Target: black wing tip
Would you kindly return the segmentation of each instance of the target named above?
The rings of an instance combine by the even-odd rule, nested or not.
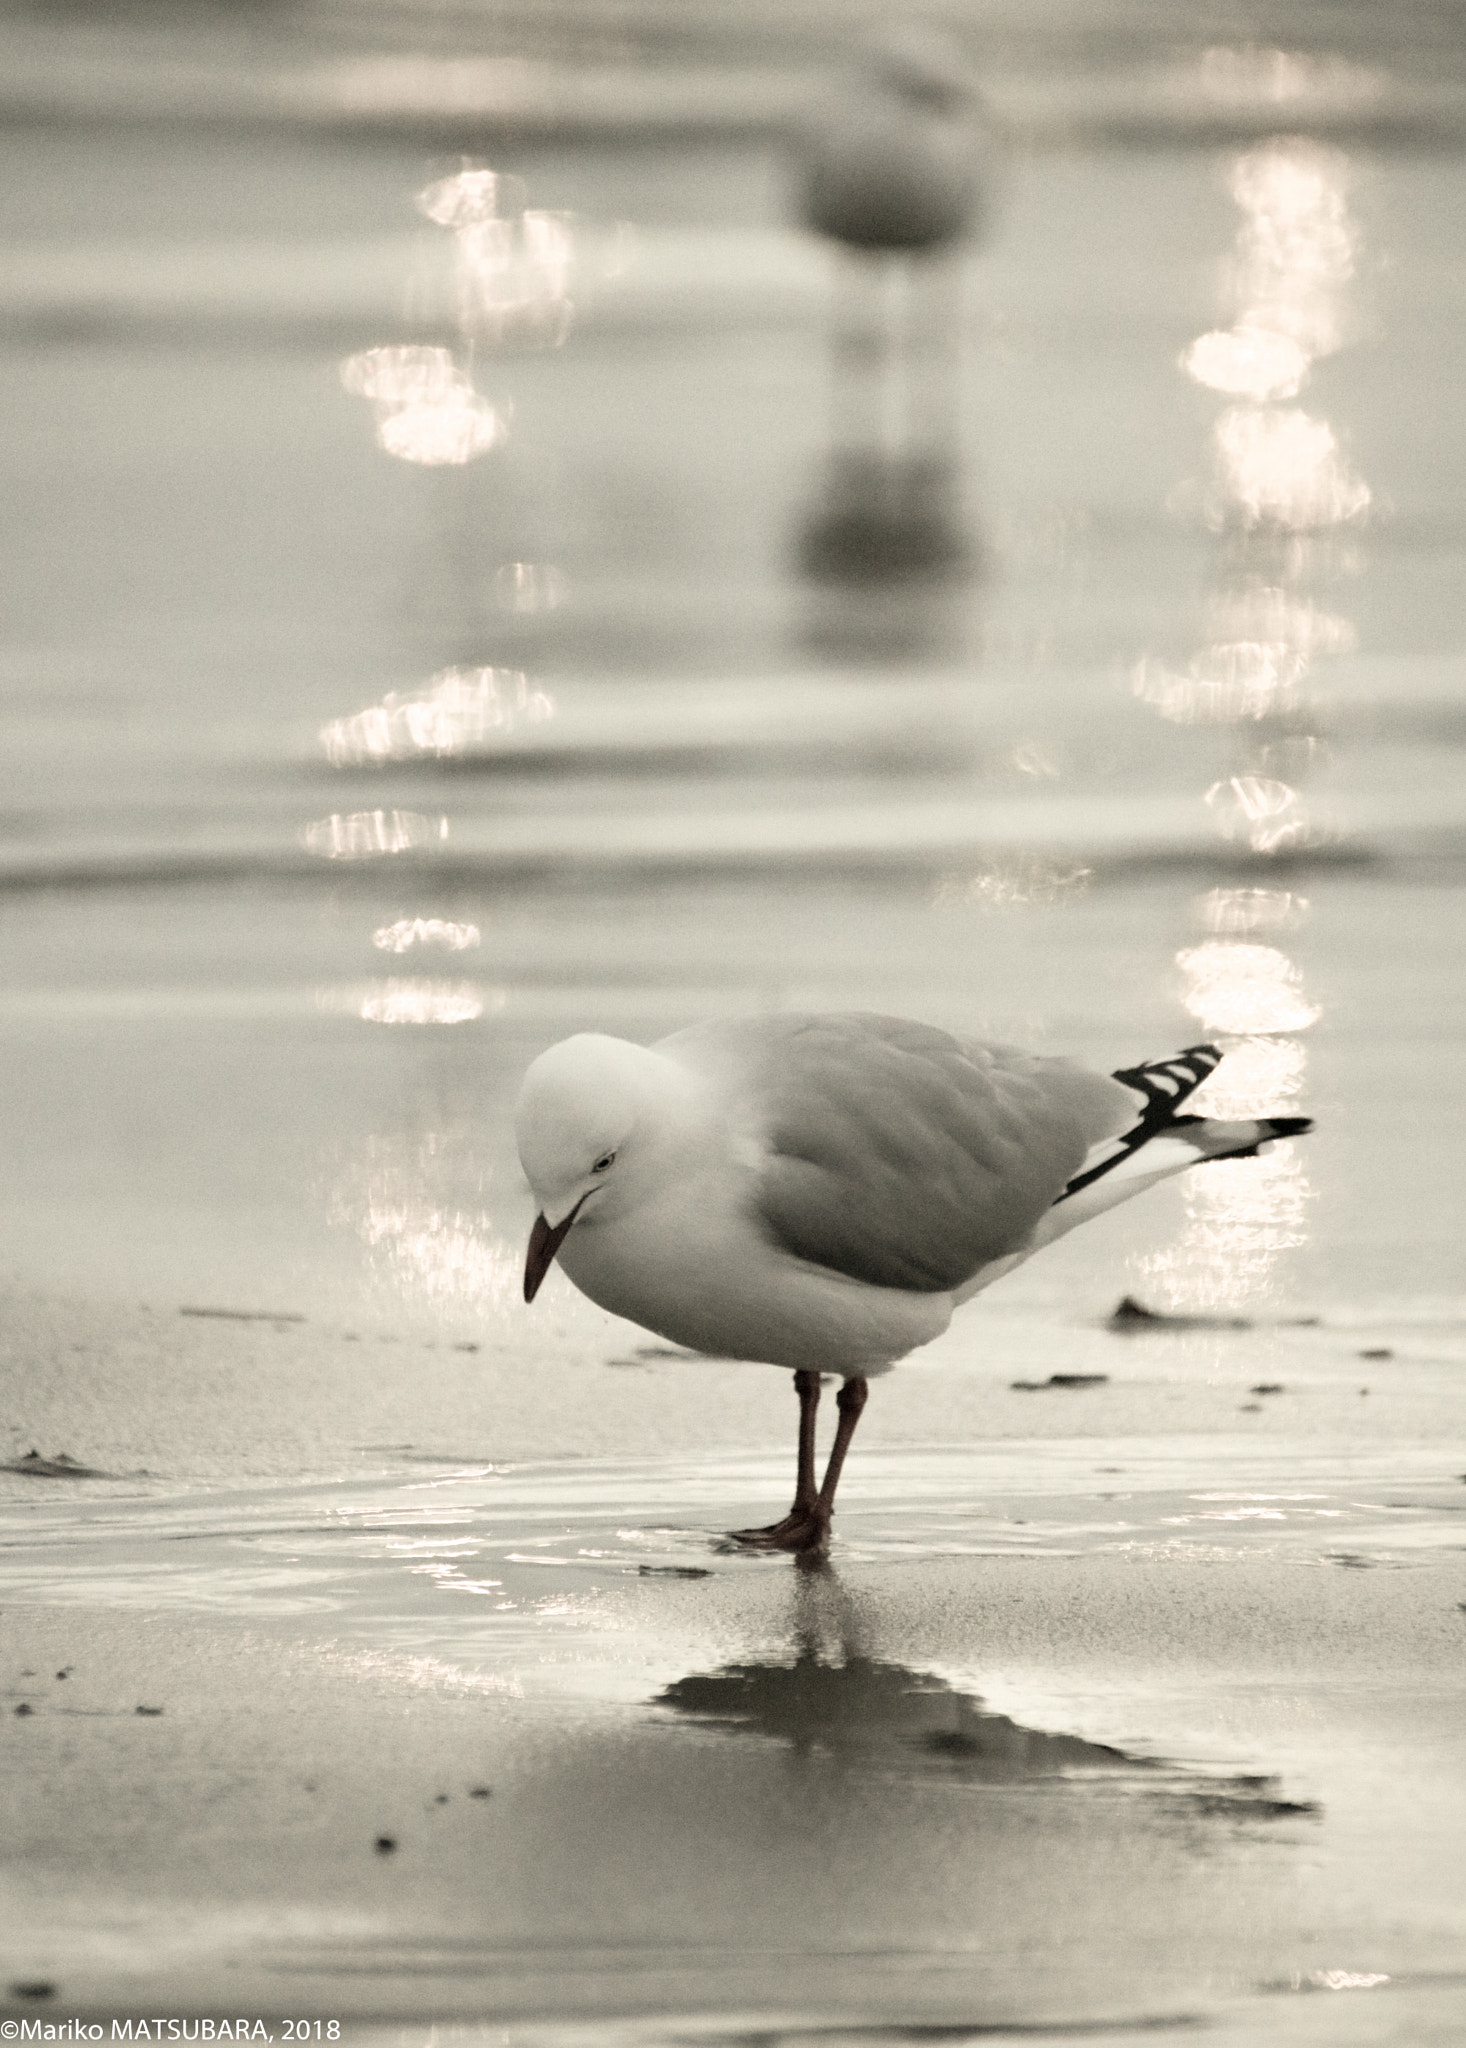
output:
[[[1280,1138],[1306,1134],[1314,1128],[1314,1121],[1311,1117],[1293,1116],[1265,1118],[1261,1120],[1266,1126],[1271,1137]]]
[[[1211,1154],[1213,1160],[1254,1158],[1259,1156],[1261,1147],[1275,1140],[1306,1134],[1314,1128],[1314,1119],[1298,1116],[1281,1116],[1257,1119],[1255,1125],[1259,1135],[1251,1144],[1233,1151]]]

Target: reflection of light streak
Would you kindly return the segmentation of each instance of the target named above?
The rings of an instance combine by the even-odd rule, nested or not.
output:
[[[377,949],[402,954],[415,945],[436,945],[455,951],[476,947],[482,942],[479,928],[472,924],[462,924],[436,919],[415,918],[379,928],[372,934],[372,942]]]
[[[315,1006],[320,1012],[390,1025],[456,1025],[501,1012],[509,999],[505,990],[475,983],[432,978],[395,976],[364,982],[324,985],[315,991]]]
[[[519,1297],[522,1255],[498,1234],[488,1213],[465,1196],[464,1180],[480,1188],[484,1176],[451,1133],[430,1132],[416,1143],[379,1136],[369,1139],[361,1155],[339,1176],[327,1199],[327,1220],[353,1229],[374,1254],[380,1271],[398,1293],[439,1308],[475,1311],[506,1308]]]
[[[1331,355],[1341,342],[1338,293],[1354,274],[1355,238],[1345,203],[1347,160],[1336,151],[1297,137],[1271,140],[1241,157],[1233,167],[1233,197],[1244,213],[1231,268],[1231,287],[1239,311],[1234,328],[1202,334],[1181,357],[1181,369],[1199,385],[1262,402],[1296,395],[1314,357]]]
[[[1247,775],[1230,777],[1211,786],[1204,799],[1217,818],[1222,834],[1230,840],[1245,839],[1252,851],[1267,855],[1307,841],[1312,833],[1311,819],[1298,792],[1288,784],[1272,778]]]
[[[427,186],[417,196],[418,210],[438,224],[457,231],[522,210],[526,194],[525,185],[518,178],[497,173],[485,166],[471,167]]]
[[[1297,409],[1274,410],[1235,406],[1220,416],[1212,435],[1225,492],[1247,525],[1276,525],[1296,532],[1341,523],[1362,515],[1372,501],[1370,487],[1348,469],[1331,426]]]
[[[1138,665],[1132,678],[1132,692],[1170,721],[1182,723],[1211,723],[1259,720],[1289,707],[1306,663],[1297,651],[1282,642],[1240,641],[1214,644],[1194,656],[1186,672],[1176,672],[1149,658]]]
[[[344,815],[336,814],[307,826],[301,837],[308,852],[332,859],[355,859],[394,854],[446,840],[449,821],[444,817],[433,819],[414,812],[377,810]]]
[[[339,372],[344,389],[356,395],[364,396],[385,407],[401,407],[433,403],[464,388],[465,381],[449,350],[439,346],[379,347],[344,359]]]
[[[1199,83],[1203,94],[1214,102],[1233,108],[1273,107],[1300,112],[1323,106],[1337,111],[1366,105],[1377,98],[1384,87],[1380,73],[1334,55],[1310,55],[1251,45],[1241,47],[1212,47],[1201,53]]]
[[[477,1020],[485,1011],[484,993],[471,983],[392,977],[362,998],[358,1014],[366,1021],[395,1025],[449,1025]]]
[[[1331,1990],[1348,1990],[1373,1988],[1392,1981],[1387,1973],[1347,1971],[1340,1968],[1309,1971],[1307,1978],[1309,1983],[1319,1988]]]
[[[1202,924],[1213,933],[1235,935],[1261,929],[1287,929],[1301,922],[1309,907],[1308,900],[1292,892],[1254,888],[1217,889],[1200,898],[1196,906]]]
[[[409,1566],[409,1571],[431,1577],[436,1580],[443,1590],[482,1595],[502,1590],[503,1582],[495,1579],[469,1580],[452,1563],[444,1562]]]
[[[1321,1012],[1302,995],[1298,970],[1286,956],[1275,948],[1252,943],[1211,940],[1176,955],[1188,983],[1182,998],[1185,1006],[1207,1029],[1228,1033],[1249,1034],[1298,1031],[1312,1024]]]
[[[1234,1122],[1275,1112],[1280,1104],[1300,1095],[1306,1066],[1306,1049],[1294,1038],[1282,1036],[1249,1036],[1228,1044],[1224,1060],[1188,1106],[1200,1114]]]
[[[1154,657],[1146,657],[1132,670],[1132,693],[1169,720],[1180,723],[1236,723],[1261,720],[1298,707],[1300,684],[1314,656],[1349,651],[1356,639],[1352,624],[1268,584],[1220,593],[1210,604],[1211,624],[1219,637],[1192,657],[1185,670],[1174,669]]]
[[[464,336],[534,346],[558,345],[566,338],[575,312],[569,289],[577,259],[574,226],[567,214],[525,207],[526,189],[520,180],[501,176],[484,166],[467,166],[458,174],[435,182],[418,195],[418,206],[428,217],[454,232],[460,324]]]
[[[1040,859],[1026,859],[971,875],[947,874],[939,878],[932,897],[936,907],[947,908],[969,905],[1000,909],[1031,903],[1048,903],[1086,888],[1092,874],[1091,868],[1074,866],[1060,867]]]
[[[568,289],[574,261],[574,235],[568,218],[541,210],[525,210],[515,222],[490,219],[457,232],[459,315],[464,332],[524,345],[559,346],[567,337],[576,311]]]
[[[1195,382],[1231,395],[1247,397],[1259,402],[1292,397],[1298,392],[1309,368],[1309,358],[1298,342],[1290,336],[1254,326],[1240,326],[1230,331],[1211,331],[1197,338],[1181,357],[1182,366]]]
[[[344,388],[374,401],[379,445],[399,458],[431,466],[464,464],[493,445],[503,434],[503,420],[475,390],[447,349],[423,345],[373,349],[346,359],[339,369]]]
[[[1357,238],[1346,209],[1347,159],[1336,151],[1301,137],[1274,139],[1242,155],[1234,167],[1231,192],[1245,215],[1233,268],[1233,287],[1247,323],[1291,337],[1310,359],[1333,351],[1341,345],[1338,294],[1355,272]]]
[[[554,702],[520,672],[483,667],[443,670],[424,690],[410,697],[390,693],[380,705],[321,727],[319,737],[328,758],[337,765],[431,754],[441,757],[485,744],[522,726],[540,724],[554,715]]]
[[[503,434],[503,420],[491,405],[475,394],[464,390],[435,401],[397,409],[380,418],[377,430],[378,443],[388,454],[425,466],[461,466],[493,447]]]
[[[1187,1221],[1178,1245],[1137,1262],[1149,1286],[1167,1309],[1209,1311],[1225,1310],[1267,1293],[1279,1254],[1306,1243],[1306,1209],[1311,1192],[1291,1143],[1279,1143],[1257,1160],[1216,1161],[1188,1176],[1183,1186]]]
[[[1220,640],[1252,641],[1284,647],[1303,664],[1317,657],[1352,651],[1357,643],[1357,632],[1349,620],[1320,610],[1311,600],[1297,598],[1279,585],[1250,582],[1220,591],[1209,601],[1209,617]]]
[[[1220,1310],[1267,1292],[1278,1255],[1306,1242],[1306,1208],[1311,1192],[1294,1144],[1284,1140],[1256,1158],[1210,1162],[1186,1176],[1181,1187],[1187,1222],[1178,1243],[1138,1262],[1147,1284],[1169,1309]],[[1272,1114],[1301,1094],[1307,1054],[1295,1038],[1262,1034],[1303,1029],[1320,1014],[1302,995],[1296,968],[1279,951],[1255,945],[1226,945],[1214,941],[1177,957],[1188,977],[1187,1008],[1213,1030],[1252,1033],[1228,1045],[1224,1061],[1192,1099],[1197,1113],[1232,1121]]]
[[[514,562],[502,565],[496,572],[494,581],[497,600],[502,609],[517,614],[532,614],[553,609],[563,601],[566,582],[561,571],[553,565],[528,562]]]

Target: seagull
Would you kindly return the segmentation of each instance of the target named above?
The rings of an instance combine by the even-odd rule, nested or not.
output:
[[[908,25],[882,33],[862,47],[840,88],[821,95],[802,136],[800,210],[805,225],[849,248],[876,254],[929,253],[971,235],[980,223],[988,146],[979,95],[960,49],[939,32]]]
[[[1311,1120],[1290,1115],[1229,1122],[1178,1112],[1223,1056],[1208,1044],[1106,1076],[1069,1060],[956,1036],[920,1022],[854,1011],[704,1021],[647,1046],[596,1033],[577,1034],[545,1050],[527,1069],[514,1113],[519,1157],[539,1210],[529,1238],[523,1296],[532,1303],[553,1261],[591,1301],[677,1345],[716,1358],[765,1362],[793,1370],[800,1411],[796,1494],[788,1515],[766,1527],[731,1532],[746,1546],[808,1554],[827,1547],[836,1488],[871,1379],[944,1332],[955,1309],[1076,1225],[1200,1161],[1254,1156],[1267,1143],[1308,1131]],[[815,1480],[815,1421],[823,1374],[840,1377],[837,1430],[822,1481]]]

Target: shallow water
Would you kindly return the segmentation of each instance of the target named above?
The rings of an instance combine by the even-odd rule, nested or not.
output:
[[[981,26],[992,96],[1013,138],[992,234],[963,264],[965,337],[946,573],[876,585],[803,573],[848,473],[832,466],[827,256],[789,222],[783,149],[728,50],[787,90],[811,45],[695,47],[702,137],[591,132],[561,107],[510,152],[539,204],[579,208],[600,274],[562,348],[485,357],[474,372],[513,432],[467,469],[393,461],[339,371],[348,354],[429,335],[448,260],[412,195],[451,166],[380,60],[376,135],[331,126],[344,18],[326,11],[269,65],[222,23],[180,30],[166,74],[151,29],[10,24],[0,143],[0,504],[8,573],[0,645],[0,1057],[0,1668],[7,2013],[311,2012],[378,2044],[975,2039],[1450,2041],[1461,1995],[1462,1217],[1462,527],[1460,51],[1296,24],[1298,51],[1217,50],[1140,10],[1096,40],[1082,18]],[[867,1006],[1115,1066],[1216,1037],[1222,1113],[1303,1109],[1311,1137],[1147,1195],[1020,1271],[872,1392],[824,1572],[739,1552],[723,1532],[776,1514],[792,1478],[793,1406],[783,1374],[679,1358],[550,1281],[531,1312],[518,1297],[528,1203],[507,1133],[517,1076],[544,1043],[584,1027],[649,1039],[707,1014]],[[496,668],[495,726],[468,749],[397,744],[446,671]],[[1206,383],[1252,318],[1307,345],[1295,394]],[[157,80],[205,75],[213,122],[182,120]],[[1179,1320],[1110,1326],[1123,1295]]]

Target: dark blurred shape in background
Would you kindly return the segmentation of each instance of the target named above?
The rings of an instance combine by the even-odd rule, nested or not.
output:
[[[836,86],[827,89],[808,124],[799,161],[800,219],[838,245],[831,357],[831,448],[819,511],[804,529],[801,560],[812,575],[854,583],[939,575],[955,570],[969,553],[960,525],[963,308],[958,251],[983,225],[991,149],[984,132],[980,100],[961,48],[949,38],[907,27],[878,34]]]

